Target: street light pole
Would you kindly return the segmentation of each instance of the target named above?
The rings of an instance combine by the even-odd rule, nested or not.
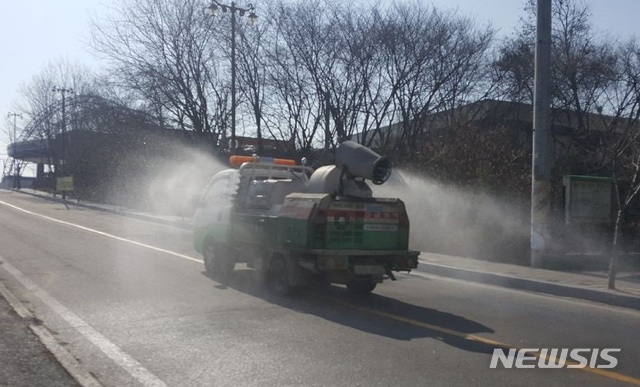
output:
[[[231,107],[232,111],[231,124],[232,131],[231,136],[231,154],[235,154],[236,142],[236,109],[237,105],[236,98],[236,40],[235,36],[236,34],[236,20],[235,13],[233,10],[231,13],[231,30],[232,34],[231,55],[231,102],[232,106]],[[234,2],[232,2],[232,6],[234,6]]]
[[[55,87],[51,90],[54,92],[59,92],[62,97],[62,125],[61,132],[62,140],[61,138],[62,144],[62,165],[64,171],[64,165],[66,162],[67,157],[66,152],[67,152],[66,141],[66,94],[73,94],[74,90],[70,88],[63,88]]]
[[[257,16],[254,11],[254,7],[251,3],[245,8],[236,6],[235,1],[232,1],[230,5],[223,4],[215,0],[212,0],[209,9],[212,16],[217,14],[218,9],[221,9],[223,13],[229,11],[231,14],[231,143],[230,150],[231,154],[235,154],[236,142],[236,108],[237,104],[236,99],[236,13],[237,11],[242,18],[246,12],[250,12],[248,16],[248,22],[251,26],[256,22]]]
[[[12,140],[14,145],[12,162],[11,171],[14,176],[13,181],[13,188],[20,188],[20,184],[19,179],[20,179],[19,166],[16,160],[15,155],[15,145],[17,141],[16,120],[18,117],[22,119],[23,117],[21,113],[13,113],[9,112],[6,116],[10,118],[13,117],[13,138]]]
[[[56,177],[64,177],[66,171],[65,165],[67,160],[66,131],[66,94],[73,94],[74,90],[70,88],[63,88],[55,87],[51,90],[54,92],[59,92],[62,97],[62,126],[61,130],[62,142],[62,151],[60,167],[61,176],[58,176],[58,172],[56,169]],[[62,190],[62,199],[65,200],[66,198],[66,191]]]
[[[20,118],[22,119],[23,117],[21,113],[13,113],[9,112],[7,115],[7,117],[13,117],[13,142],[15,143],[17,139],[16,122],[16,118]]]

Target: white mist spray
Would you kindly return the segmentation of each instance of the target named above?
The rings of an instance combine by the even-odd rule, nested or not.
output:
[[[177,215],[185,217],[192,217],[196,202],[212,175],[228,167],[210,155],[201,153],[189,148],[184,157],[177,161],[168,162],[160,159],[150,176],[146,178],[146,188],[141,198],[145,202],[148,209],[158,215]]]
[[[493,197],[485,193],[468,191],[405,172],[395,170],[389,180],[384,185],[374,187],[374,195],[382,197],[398,197],[405,202],[411,225],[410,243],[412,248],[424,251],[524,264],[528,264],[529,232],[530,228],[527,209],[509,199]]]

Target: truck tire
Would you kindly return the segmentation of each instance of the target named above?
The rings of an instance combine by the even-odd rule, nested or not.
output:
[[[353,279],[346,284],[349,291],[355,294],[365,295],[370,293],[374,290],[377,285],[378,284],[369,280]]]
[[[284,258],[280,256],[274,256],[270,262],[268,274],[268,287],[271,292],[279,296],[286,296],[290,294],[292,290],[289,280],[289,275],[286,262]]]
[[[235,263],[231,256],[229,251],[210,239],[205,242],[203,249],[203,257],[205,268],[208,274],[216,278],[220,278],[231,273],[234,269]]]

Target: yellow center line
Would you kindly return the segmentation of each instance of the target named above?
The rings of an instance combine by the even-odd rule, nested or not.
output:
[[[522,348],[483,337],[454,330],[393,314],[386,312],[358,306],[348,302],[329,297],[315,296],[341,306],[359,311],[359,312],[384,318],[427,329],[466,340],[484,344],[491,347],[520,350]],[[585,366],[582,368],[571,368],[595,374],[622,382],[628,383],[632,385],[640,386],[640,379],[630,376],[607,370]],[[527,354],[534,356],[538,359],[544,358],[548,362],[551,359],[558,360],[548,355],[543,355],[538,352],[531,352],[527,351]],[[579,365],[580,363],[567,360],[564,365]]]

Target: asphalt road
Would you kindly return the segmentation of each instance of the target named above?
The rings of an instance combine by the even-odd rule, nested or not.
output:
[[[0,280],[40,321],[73,356],[105,386],[167,385],[172,386],[352,386],[551,385],[584,386],[623,385],[640,381],[640,313],[630,310],[436,277],[417,272],[379,286],[370,297],[354,297],[341,287],[331,286],[308,290],[292,298],[270,297],[254,279],[252,270],[237,270],[224,284],[209,278],[191,244],[191,234],[184,229],[56,203],[0,189],[0,276]],[[493,348],[547,348],[621,348],[616,369],[489,369]]]

